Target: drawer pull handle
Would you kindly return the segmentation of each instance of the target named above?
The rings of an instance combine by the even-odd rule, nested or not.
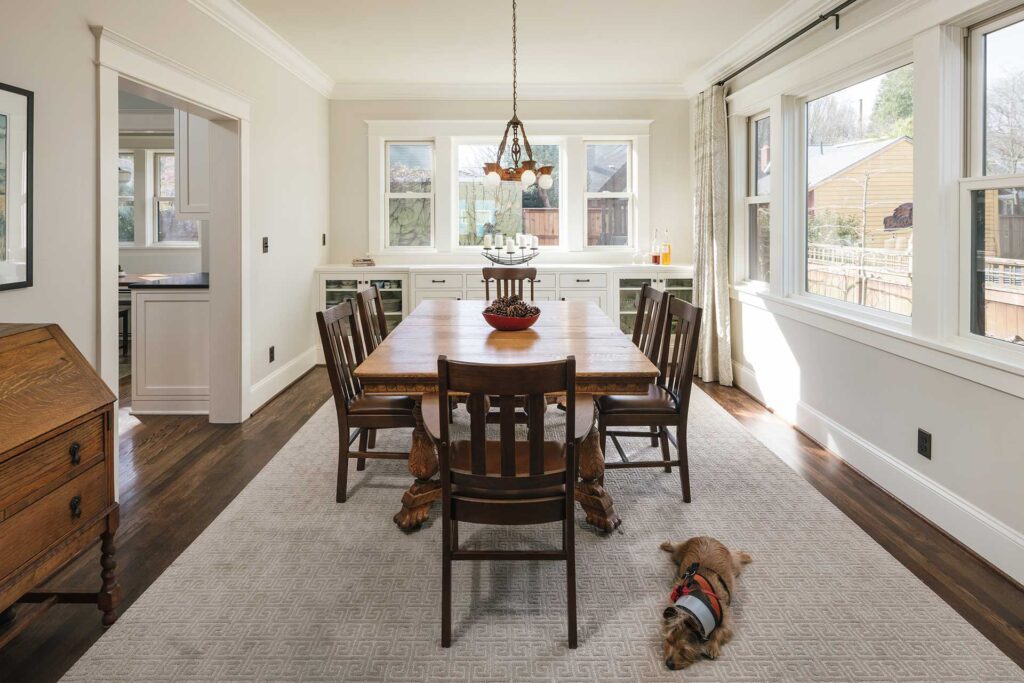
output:
[[[81,448],[80,444],[77,442],[73,442],[69,448],[69,452],[71,460],[71,465],[76,465],[80,464],[81,460],[80,452]]]
[[[576,282],[579,283],[589,283],[590,281],[590,279],[576,279]]]
[[[71,500],[69,505],[72,517],[76,518],[80,518],[82,513],[81,504],[81,496],[74,496]]]
[[[446,283],[446,280],[442,279],[442,280],[431,279],[431,283],[438,284],[442,284]]]

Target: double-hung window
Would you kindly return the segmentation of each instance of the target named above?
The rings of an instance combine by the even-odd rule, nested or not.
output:
[[[962,278],[964,300],[961,332],[1024,346],[1024,9],[974,27],[970,33],[970,71],[969,179],[964,181],[961,206],[964,228],[962,239],[966,277]]]
[[[765,282],[769,281],[770,269],[770,234],[769,230],[770,216],[771,173],[770,118],[766,113],[750,118],[748,128],[748,173],[746,206],[747,204],[747,239],[748,279]]]
[[[633,152],[631,142],[627,141],[586,142],[585,227],[585,243],[587,247],[612,246],[626,247],[635,245],[634,228],[634,193],[632,160]]]
[[[118,234],[120,243],[130,245],[135,242],[135,154],[129,151],[119,153],[118,164]]]
[[[386,147],[386,171],[384,205],[387,217],[385,243],[388,248],[433,248],[435,243],[434,218],[434,147],[432,142],[387,142]]]
[[[501,181],[495,188],[484,184],[484,164],[495,162],[499,144],[459,142],[456,146],[458,197],[458,225],[457,246],[472,247],[483,244],[485,236],[500,236],[514,240],[517,234],[536,235],[540,247],[556,247],[560,246],[561,224],[560,206],[561,186],[561,144],[543,141],[530,146],[538,167],[553,166],[551,187],[543,189],[537,181],[525,188],[520,181]],[[510,153],[507,149],[501,163],[503,167],[513,166]]]
[[[913,65],[908,64],[805,103],[805,174],[806,186],[805,241],[805,286],[808,293],[907,317],[912,313],[913,174]]]
[[[200,221],[193,219],[179,219],[175,207],[175,156],[173,152],[160,151],[153,153],[153,201],[155,237],[153,242],[157,244],[196,244],[199,240]]]

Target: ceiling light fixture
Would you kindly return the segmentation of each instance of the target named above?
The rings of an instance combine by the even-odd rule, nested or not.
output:
[[[513,14],[512,28],[513,48],[513,115],[506,125],[505,132],[498,150],[496,162],[484,164],[484,184],[488,187],[497,187],[503,181],[519,181],[524,189],[528,188],[536,182],[541,189],[550,189],[553,185],[552,166],[537,167],[537,162],[533,159],[532,150],[527,138],[525,126],[517,116],[517,22],[516,18],[517,2],[513,0],[512,4]],[[500,164],[507,145],[510,131],[513,135],[510,150],[512,166],[505,168]],[[528,158],[521,161],[524,149]],[[522,147],[519,141],[520,132],[522,136]]]

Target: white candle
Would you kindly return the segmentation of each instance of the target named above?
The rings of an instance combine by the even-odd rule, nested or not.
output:
[[[493,243],[492,234],[486,234],[483,238],[483,244],[485,248],[491,248]]]
[[[532,235],[531,238],[531,247],[534,248],[538,248],[539,246],[539,237],[536,235]]]
[[[500,249],[504,246],[504,235],[499,233],[494,236],[494,246]]]

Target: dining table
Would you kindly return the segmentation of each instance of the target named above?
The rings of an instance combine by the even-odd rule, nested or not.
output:
[[[481,314],[487,303],[479,300],[438,300],[423,300],[355,370],[355,374],[367,394],[408,395],[417,398],[414,411],[415,426],[407,465],[414,480],[402,496],[402,508],[394,517],[395,524],[406,530],[418,528],[428,519],[431,503],[440,498],[438,454],[423,425],[422,395],[437,392],[439,355],[445,355],[451,360],[492,364],[525,364],[564,359],[570,355],[576,358],[576,394],[645,394],[660,371],[595,303],[581,300],[537,301],[541,315],[532,327],[519,331],[499,331],[490,327]],[[590,524],[609,532],[622,522],[615,512],[612,498],[603,485],[604,457],[596,425],[580,445],[579,475],[575,495]]]

